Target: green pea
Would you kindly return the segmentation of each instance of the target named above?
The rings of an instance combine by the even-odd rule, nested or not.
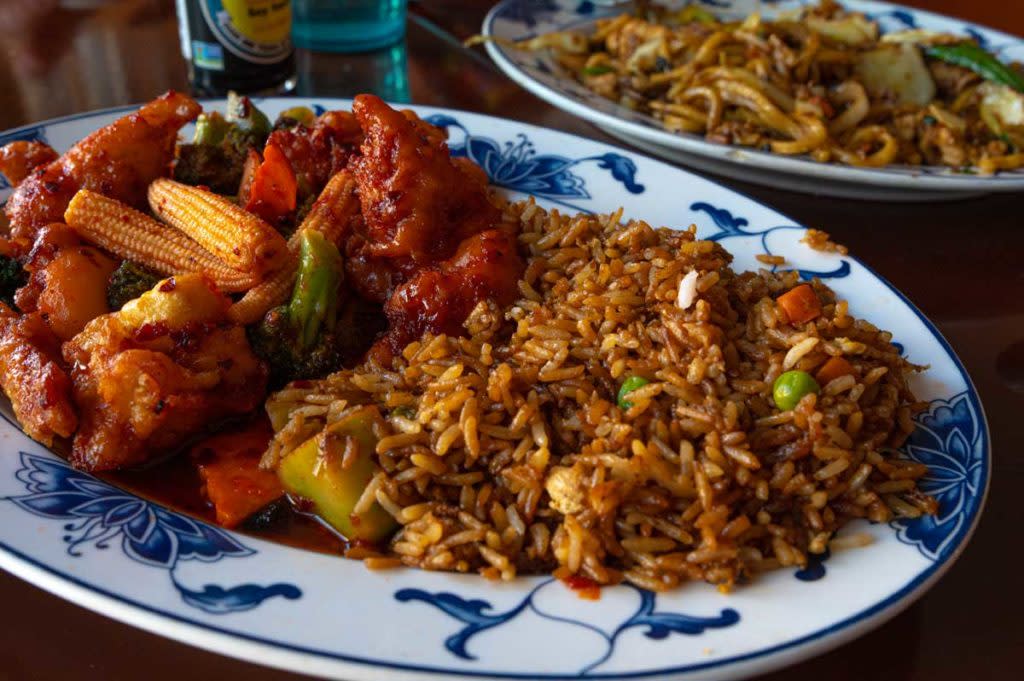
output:
[[[626,378],[621,386],[617,396],[617,402],[619,407],[625,411],[633,407],[633,404],[624,398],[629,393],[640,388],[649,383],[649,380],[641,376],[633,375]]]
[[[780,375],[773,384],[773,396],[776,406],[781,410],[786,411],[794,409],[802,398],[809,393],[818,393],[820,389],[819,385],[809,373],[797,370],[791,370]]]

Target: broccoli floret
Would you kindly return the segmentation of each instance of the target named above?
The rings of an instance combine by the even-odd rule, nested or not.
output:
[[[263,149],[267,139],[267,134],[243,129],[236,126],[232,126],[225,137],[223,145],[226,151],[227,155],[240,157],[244,159],[249,148],[254,148],[258,150]]]
[[[111,275],[108,281],[107,292],[107,302],[110,310],[118,312],[126,303],[139,297],[153,288],[163,277],[157,273],[132,261],[125,260]]]
[[[271,131],[271,124],[267,116],[254,105],[249,99],[231,92],[228,96],[225,119],[232,126],[225,132],[224,141],[243,151],[249,146],[263,147]]]
[[[260,323],[249,330],[250,341],[255,353],[267,361],[271,368],[271,386],[280,385],[292,380],[323,376],[341,366],[343,345],[334,333],[337,321],[339,287],[342,279],[342,260],[337,248],[314,230],[303,230],[300,239],[300,262],[292,297],[288,304],[271,310]]]
[[[287,306],[281,306],[269,311],[262,321],[249,329],[249,340],[255,354],[265,360],[270,368],[269,382],[271,387],[276,388],[294,380],[322,377],[338,369],[342,362],[341,351],[333,333],[323,333],[319,335],[314,345],[301,349],[298,340],[299,333],[290,321]]]
[[[217,112],[201,113],[196,121],[196,128],[193,140],[193,144],[207,146],[217,146],[223,143],[226,136],[232,125],[224,116]]]
[[[214,192],[231,195],[237,193],[242,179],[245,161],[250,148],[262,149],[270,132],[270,120],[245,97],[240,97],[231,92],[228,99],[227,112],[224,116],[216,112],[204,113],[196,120],[196,130],[192,144],[180,145],[174,171],[175,179],[186,184],[207,186]]]
[[[179,145],[177,162],[174,168],[174,179],[185,184],[206,186],[216,193],[230,195],[237,193],[243,174],[245,154],[239,154],[233,146],[217,146],[202,144]]]
[[[0,299],[10,307],[17,309],[14,300],[14,295],[18,288],[22,287],[27,281],[28,275],[18,262],[13,258],[6,256],[0,255]]]

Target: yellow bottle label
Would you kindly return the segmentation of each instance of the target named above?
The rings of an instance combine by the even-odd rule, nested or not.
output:
[[[230,17],[233,27],[242,35],[255,42],[271,44],[285,41],[289,36],[291,25],[291,6],[289,0],[223,0],[224,9]]]
[[[286,58],[291,51],[290,35],[292,18],[290,0],[200,0],[199,4],[207,24],[224,48],[242,59],[257,63],[274,63]]]

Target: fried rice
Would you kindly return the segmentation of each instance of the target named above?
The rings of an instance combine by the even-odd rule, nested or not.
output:
[[[281,391],[271,398],[267,409],[286,415],[263,462],[267,466],[360,405],[377,405],[385,418],[375,450],[380,469],[355,507],[357,513],[378,502],[401,527],[386,547],[351,546],[346,554],[378,567],[401,564],[434,570],[475,571],[495,580],[533,572],[583,576],[601,585],[626,580],[644,588],[663,591],[688,580],[705,580],[726,589],[770,568],[805,565],[811,555],[825,553],[837,530],[855,518],[878,522],[935,512],[935,501],[916,488],[926,468],[895,452],[914,428],[913,414],[921,408],[907,384],[914,370],[891,343],[890,334],[849,315],[848,305],[818,280],[810,283],[823,305],[820,317],[801,325],[789,324],[774,299],[799,283],[797,272],[733,272],[730,254],[718,243],[696,239],[695,230],[658,229],[620,215],[567,215],[542,209],[531,201],[507,204],[506,217],[521,224],[520,244],[528,259],[518,301],[506,309],[481,302],[466,321],[466,337],[429,336],[409,345],[389,368],[366,364]],[[773,381],[787,369],[813,373],[831,357],[845,357],[854,372],[827,382],[789,411],[779,411],[772,399]],[[621,383],[631,375],[648,379],[621,407],[615,398]]]

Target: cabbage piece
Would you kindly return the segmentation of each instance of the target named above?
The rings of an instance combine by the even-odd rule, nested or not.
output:
[[[912,104],[923,106],[929,103],[936,95],[936,86],[930,73],[918,48],[910,43],[883,45],[882,47],[862,53],[856,65],[856,71],[863,85],[873,97],[892,98],[899,104]]]
[[[811,14],[804,19],[806,26],[815,32],[834,41],[848,45],[862,45],[876,40],[878,36],[878,28],[877,24],[860,15],[851,15],[838,19],[825,19]]]
[[[979,106],[979,114],[981,118],[994,134],[1005,138],[1018,147],[1024,147],[1024,94],[1009,87],[991,82],[984,82],[977,88],[981,99]]]
[[[946,44],[948,43],[962,41],[963,37],[958,37],[951,34],[938,32],[926,29],[911,29],[884,34],[880,39],[880,42],[893,44],[910,43],[920,45]]]

